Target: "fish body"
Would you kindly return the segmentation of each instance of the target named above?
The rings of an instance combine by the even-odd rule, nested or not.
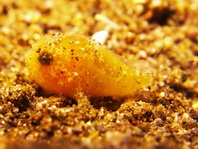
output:
[[[46,93],[51,94],[62,94],[73,97],[77,92],[82,92],[86,95],[95,96],[125,96],[132,95],[135,91],[152,83],[152,77],[150,73],[134,69],[128,66],[111,51],[106,49],[106,47],[102,45],[90,37],[82,36],[84,35],[68,34],[62,34],[51,34],[44,37],[37,43],[33,47],[28,53],[26,58],[27,63],[27,67],[29,71],[30,77],[34,80],[43,88]]]

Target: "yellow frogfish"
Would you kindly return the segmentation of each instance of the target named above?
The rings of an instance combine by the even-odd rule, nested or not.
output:
[[[120,59],[118,55],[109,50],[103,45],[102,45],[90,37],[74,34],[64,34],[59,33],[53,34],[46,35],[38,41],[28,53],[26,57],[27,67],[28,68],[30,77],[37,83],[38,83],[47,94],[61,94],[73,97],[76,93],[82,92],[86,95],[91,96],[127,96],[131,95],[136,91],[141,88],[146,87],[152,83],[152,75],[147,71],[140,70],[130,67]]]

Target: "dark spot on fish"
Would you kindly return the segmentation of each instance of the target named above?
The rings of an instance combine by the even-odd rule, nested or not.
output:
[[[40,53],[41,49],[42,48],[38,48],[36,52],[39,53]]]

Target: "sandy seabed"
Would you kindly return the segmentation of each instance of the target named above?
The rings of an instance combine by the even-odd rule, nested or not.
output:
[[[97,0],[61,0],[57,1],[53,0],[36,0],[32,1],[22,0],[1,0],[0,3],[0,149],[29,149],[38,148],[53,149],[58,147],[60,149],[66,148],[103,149],[127,149],[131,148],[154,149],[179,149],[198,148],[198,17],[198,0]],[[96,97],[86,96],[81,93],[75,99],[60,95],[55,95],[45,96],[42,92],[42,88],[32,80],[30,79],[25,62],[25,56],[35,42],[46,34],[59,32],[64,33],[73,33],[91,36],[100,31],[106,31],[104,36],[100,36],[107,48],[129,60],[132,59],[142,60],[147,63],[148,69],[152,70],[153,80],[153,84],[148,87],[137,91],[133,96],[127,97]]]

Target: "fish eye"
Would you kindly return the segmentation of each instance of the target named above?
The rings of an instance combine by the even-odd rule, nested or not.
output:
[[[52,63],[53,59],[53,55],[45,51],[41,53],[38,58],[39,62],[43,65],[50,65]]]

